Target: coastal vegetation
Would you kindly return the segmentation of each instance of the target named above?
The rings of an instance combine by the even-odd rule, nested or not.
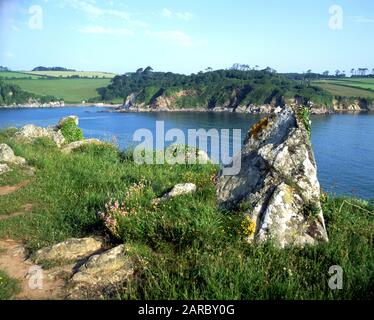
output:
[[[17,155],[24,157],[30,165],[36,169],[34,177],[30,178],[25,168],[12,165],[12,171],[1,176],[0,186],[14,185],[28,179],[29,184],[13,193],[0,197],[0,238],[9,238],[25,241],[29,255],[43,247],[74,237],[108,234],[114,243],[125,243],[132,247],[132,254],[136,264],[136,277],[122,285],[106,289],[101,295],[106,298],[123,299],[372,299],[374,295],[374,254],[372,241],[374,236],[373,203],[355,198],[338,198],[324,193],[321,199],[330,241],[313,247],[277,249],[269,243],[255,246],[249,244],[244,240],[254,227],[243,218],[244,207],[229,211],[217,208],[215,180],[218,169],[216,165],[138,165],[134,163],[131,150],[121,151],[112,144],[86,145],[69,154],[62,153],[51,140],[38,138],[32,143],[15,138],[15,129],[8,129],[0,132],[0,142],[10,145]],[[105,204],[117,199],[125,213],[118,221],[117,237],[113,237],[104,226],[99,213],[106,210]],[[194,183],[198,189],[195,193],[179,196],[156,205],[152,200],[163,195],[178,183]],[[329,268],[336,264],[344,269],[344,290],[332,290],[328,288]],[[13,215],[14,211],[19,213],[26,204],[32,205],[31,211],[21,215]],[[6,290],[8,297],[14,295],[13,285],[8,285]]]
[[[99,90],[102,100],[106,101],[116,98],[125,98],[131,94],[136,94],[136,103],[150,105],[160,97],[176,96],[174,103],[177,108],[192,108],[201,107],[210,109],[222,106],[234,108],[238,106],[251,104],[258,105],[266,104],[283,105],[290,99],[297,97],[303,102],[312,101],[317,104],[322,104],[326,106],[332,106],[332,95],[316,86],[301,84],[282,75],[275,73],[272,69],[260,70],[239,70],[235,69],[201,72],[189,76],[167,72],[153,72],[151,67],[140,69],[136,72],[114,77],[108,87]]]
[[[175,109],[184,109],[203,108],[207,109],[222,108],[236,109],[238,107],[252,105],[268,105],[281,106],[294,100],[306,106],[311,104],[317,108],[333,109],[335,101],[342,105],[342,110],[347,105],[353,105],[359,99],[361,105],[372,106],[374,99],[374,81],[372,77],[354,76],[350,78],[317,74],[310,72],[303,74],[278,74],[271,68],[260,70],[239,67],[214,71],[209,68],[196,74],[186,75],[167,72],[154,72],[151,67],[139,68],[136,72],[119,75],[103,72],[84,72],[64,70],[44,70],[17,72],[6,70],[0,72],[0,79],[9,84],[19,86],[21,90],[37,96],[56,97],[66,103],[75,104],[86,102],[96,103],[100,102],[121,104],[125,102],[126,98],[133,94],[132,103],[136,105],[157,107],[165,101]]]

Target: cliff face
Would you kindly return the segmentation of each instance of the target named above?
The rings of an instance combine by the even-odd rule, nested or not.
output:
[[[200,93],[195,90],[180,90],[169,94],[161,94],[155,97],[147,105],[144,101],[139,101],[139,93],[132,93],[126,99],[123,108],[127,110],[157,111],[192,110],[222,112],[231,112],[257,114],[271,114],[284,107],[286,103],[293,105],[305,105],[298,97],[280,101],[274,100],[264,104],[255,104],[243,102],[240,98],[240,93],[233,90],[231,94],[227,96],[224,101],[206,101],[199,97]],[[332,107],[308,101],[306,106],[309,108],[311,114],[330,114],[335,112],[354,111],[374,111],[374,104],[366,99],[358,98],[333,98]]]
[[[364,98],[339,98],[333,100],[333,107],[335,111],[374,111],[374,103]]]

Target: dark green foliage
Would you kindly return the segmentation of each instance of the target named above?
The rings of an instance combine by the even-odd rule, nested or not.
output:
[[[308,108],[306,107],[301,107],[299,112],[304,125],[309,135],[309,139],[311,136],[311,127],[310,112]]]
[[[77,126],[74,119],[68,118],[63,123],[61,127],[61,131],[67,143],[71,143],[77,141],[83,140],[83,133],[81,129]]]
[[[312,87],[306,84],[302,84],[275,73],[264,71],[219,70],[210,72],[194,74],[188,76],[180,74],[144,71],[140,68],[137,72],[114,77],[111,84],[107,87],[99,90],[102,100],[127,97],[130,93],[138,93],[137,102],[149,105],[160,95],[171,96],[179,91],[184,91],[188,94],[176,98],[176,107],[185,108],[201,107],[210,108],[221,106],[235,107],[240,105],[257,104],[263,104],[284,105],[288,99],[297,97],[305,104],[309,101],[323,105],[332,106],[332,96],[321,89]]]

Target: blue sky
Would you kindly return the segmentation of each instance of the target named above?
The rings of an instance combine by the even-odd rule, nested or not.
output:
[[[337,69],[349,71],[353,67],[374,68],[373,54],[374,50],[374,0],[313,0],[308,1],[290,0],[270,0],[266,1],[236,0],[227,1],[219,0],[123,0],[0,0],[0,64],[16,70],[29,70],[37,66],[61,66],[79,70],[106,71],[121,73],[132,71],[139,67],[152,66],[155,70],[188,73],[197,72],[208,67],[215,69],[226,68],[237,62],[262,67],[270,66],[281,72],[302,72],[310,69],[321,72],[325,70],[333,71]]]

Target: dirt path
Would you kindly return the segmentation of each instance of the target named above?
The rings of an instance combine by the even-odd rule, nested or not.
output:
[[[26,204],[21,207],[22,211],[16,212],[10,214],[4,215],[0,215],[0,221],[6,220],[11,218],[23,215],[31,212],[33,208],[33,205],[31,204]]]
[[[2,196],[10,194],[22,188],[27,186],[30,182],[30,180],[25,180],[18,184],[13,186],[1,186],[0,189],[0,196]]]
[[[20,281],[21,290],[15,299],[22,300],[39,300],[62,299],[64,296],[63,285],[64,287],[64,281],[60,279],[55,279],[50,272],[43,270],[42,271],[29,260],[27,260],[26,252],[22,243],[12,240],[0,240],[0,269],[5,271],[9,276]],[[43,276],[37,276],[41,274]]]

